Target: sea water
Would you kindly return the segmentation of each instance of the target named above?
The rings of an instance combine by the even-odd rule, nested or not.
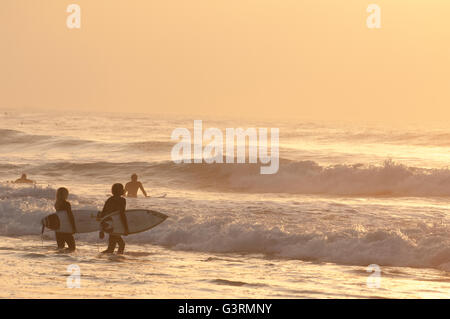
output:
[[[450,176],[449,163],[450,129],[444,127],[390,127],[372,124],[324,123],[305,121],[274,122],[266,121],[201,119],[206,126],[221,128],[276,127],[280,129],[280,167],[276,175],[259,175],[259,164],[174,164],[170,157],[174,142],[170,138],[173,130],[180,127],[192,129],[193,121],[199,118],[130,114],[59,113],[5,111],[0,114],[0,241],[0,297],[66,298],[81,297],[99,298],[120,297],[165,298],[354,298],[362,297],[448,298],[450,294]],[[165,222],[150,231],[124,237],[127,244],[124,256],[100,254],[107,244],[96,233],[76,234],[77,252],[68,254],[57,252],[53,233],[47,230],[41,239],[41,218],[52,213],[56,188],[68,187],[73,209],[101,209],[113,183],[126,183],[135,172],[150,195],[168,194],[166,198],[147,198],[127,199],[127,208],[144,208],[157,210],[170,216]],[[8,182],[19,177],[22,172],[35,181],[36,185],[19,185]]]

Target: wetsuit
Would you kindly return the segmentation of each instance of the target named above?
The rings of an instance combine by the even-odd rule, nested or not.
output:
[[[67,243],[69,250],[75,250],[76,247],[74,238],[72,234],[73,233],[63,233],[55,231],[55,235],[58,249],[62,249],[65,247],[65,243]],[[73,229],[73,232],[76,232],[74,217],[72,212],[70,203],[67,201],[62,201],[64,202],[59,202],[55,203],[55,207],[56,211],[66,211],[68,215],[68,217]]]
[[[126,199],[120,196],[112,196],[106,201],[103,209],[100,213],[98,217],[103,218],[111,213],[119,211],[121,220],[127,233],[128,233],[128,225],[127,220],[125,215],[126,203]],[[109,242],[108,247],[105,253],[113,253],[117,244],[119,245],[118,253],[120,254],[124,253],[125,243],[120,235],[113,234],[109,234]]]

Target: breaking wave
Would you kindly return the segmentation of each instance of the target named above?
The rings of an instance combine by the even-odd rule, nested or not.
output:
[[[30,173],[52,176],[66,174],[90,178],[95,176],[102,180],[106,175],[109,179],[114,176],[122,178],[132,172],[138,172],[152,180],[161,180],[171,187],[195,188],[196,190],[211,191],[257,193],[319,194],[324,195],[363,196],[402,196],[425,197],[450,197],[450,168],[432,169],[411,167],[388,160],[379,165],[347,164],[323,166],[313,161],[294,161],[282,159],[278,173],[271,175],[260,175],[260,164],[176,164],[170,161],[152,162],[137,162],[121,163],[103,162],[83,163],[59,162],[46,164],[27,169]]]
[[[218,253],[261,254],[273,258],[283,258],[366,266],[373,263],[383,266],[429,267],[450,271],[450,229],[443,223],[418,222],[399,229],[388,225],[380,225],[367,230],[363,226],[351,225],[337,229],[331,222],[321,229],[308,226],[308,216],[298,212],[299,216],[294,216],[299,224],[296,230],[286,230],[283,221],[266,214],[253,215],[249,212],[237,211],[225,214],[220,209],[198,214],[186,208],[185,200],[180,199],[178,213],[169,213],[169,218],[163,223],[150,231],[127,237],[127,242],[132,243],[154,244],[177,250]],[[35,235],[38,241],[41,218],[54,211],[53,206],[55,190],[51,188],[31,187],[17,188],[0,184],[0,236],[14,236]],[[74,207],[95,207],[98,203],[71,195],[71,202]],[[77,239],[93,243],[97,241],[97,233],[75,235]]]

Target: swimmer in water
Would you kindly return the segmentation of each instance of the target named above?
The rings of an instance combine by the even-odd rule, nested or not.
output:
[[[27,175],[26,174],[22,174],[20,178],[15,181],[14,183],[26,183],[31,184],[29,183],[34,183],[34,181],[29,179],[27,179]]]
[[[124,195],[128,197],[136,198],[138,190],[141,189],[141,190],[145,197],[149,197],[148,196],[141,182],[138,181],[138,177],[136,174],[132,174],[131,177],[131,181],[126,184],[125,186]]]

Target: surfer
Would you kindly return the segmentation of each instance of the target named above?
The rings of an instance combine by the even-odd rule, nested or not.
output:
[[[27,179],[27,175],[26,174],[22,174],[20,178],[15,181],[14,183],[34,183],[34,181],[29,179]]]
[[[55,207],[56,211],[67,211],[68,218],[71,224],[73,229],[73,233],[76,233],[76,229],[75,224],[74,217],[72,212],[70,203],[67,200],[69,192],[66,188],[62,187],[57,190],[56,197]],[[55,235],[58,249],[64,249],[66,242],[68,246],[67,252],[71,252],[74,251],[76,247],[74,238],[72,233],[64,233],[55,231]]]
[[[124,194],[124,189],[123,184],[117,183],[112,186],[112,196],[106,201],[102,211],[99,213],[98,217],[101,218],[106,216],[111,213],[118,211],[120,212],[120,217],[125,229],[126,235],[129,233],[127,220],[125,215],[126,203],[126,199],[121,196]],[[123,254],[125,246],[125,243],[121,236],[116,234],[109,234],[109,239],[108,248],[101,253],[113,253],[117,244],[119,246],[118,250],[118,254]],[[102,230],[100,233],[100,238],[103,238],[104,234]]]
[[[132,197],[136,199],[138,190],[141,189],[141,190],[145,197],[148,197],[146,192],[141,182],[138,181],[138,177],[137,174],[132,174],[131,177],[131,181],[126,184],[125,186],[125,190],[124,195],[128,197]]]

